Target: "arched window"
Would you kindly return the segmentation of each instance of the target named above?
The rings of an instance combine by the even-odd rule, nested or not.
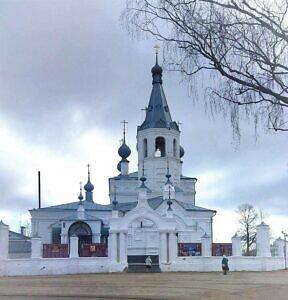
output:
[[[148,155],[147,143],[147,139],[145,138],[143,141],[143,147],[144,157],[145,159]]]
[[[155,156],[158,157],[165,157],[166,155],[165,143],[165,139],[162,137],[157,137],[155,141]]]
[[[173,156],[176,157],[177,155],[177,149],[176,151],[177,147],[177,142],[175,138],[173,141]]]
[[[83,244],[83,243],[87,244],[92,243],[92,231],[90,227],[87,223],[80,221],[78,221],[71,225],[68,231],[69,238],[74,235],[78,236],[79,240],[78,241],[79,244]]]

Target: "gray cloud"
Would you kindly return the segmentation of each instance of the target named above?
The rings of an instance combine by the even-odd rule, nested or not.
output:
[[[123,118],[129,121],[129,142],[134,153],[136,127],[141,120],[141,109],[148,104],[151,88],[151,68],[154,63],[153,47],[155,40],[132,41],[120,24],[119,17],[125,2],[117,1],[71,1],[1,1],[0,34],[0,91],[1,121],[33,147],[39,145],[49,148],[51,152],[73,153],[73,145],[79,134],[95,127],[104,129],[112,134],[121,135],[120,122]],[[205,113],[201,78],[193,85],[198,86],[198,93],[187,94],[188,88],[178,75],[164,71],[164,88],[173,118],[182,122],[182,143],[185,148],[184,170],[187,175],[198,177],[205,172],[218,170],[230,176],[220,179],[218,189],[223,190],[223,197],[205,200],[201,194],[197,194],[201,206],[201,201],[209,206],[226,207],[234,210],[240,203],[249,202],[277,214],[287,214],[287,134],[269,135],[260,131],[258,141],[255,141],[253,126],[242,119],[242,136],[240,144],[232,140],[232,134],[229,122],[218,115],[213,119]],[[2,169],[0,175],[0,187],[4,194],[1,202],[2,208],[20,209],[34,207],[28,196],[21,194],[21,181],[16,171]],[[271,179],[264,181],[260,180],[264,172],[271,173]],[[18,179],[18,185],[12,187],[8,184]],[[201,99],[195,103],[196,98]]]

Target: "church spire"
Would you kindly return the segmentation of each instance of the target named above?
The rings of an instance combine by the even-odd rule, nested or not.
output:
[[[118,152],[119,156],[121,157],[121,161],[118,163],[117,168],[121,173],[121,175],[128,175],[129,171],[129,162],[127,159],[127,157],[129,157],[131,153],[129,146],[127,146],[126,141],[126,124],[129,123],[124,120],[124,121],[120,122],[123,123],[123,134],[122,145],[119,147]]]
[[[145,119],[141,126],[138,127],[138,131],[143,130],[149,128],[165,128],[179,130],[177,123],[172,120],[169,109],[164,92],[162,85],[162,75],[163,71],[161,67],[158,63],[158,53],[160,48],[157,44],[155,47],[156,53],[156,60],[155,64],[151,70],[153,79],[152,84],[153,85],[148,107]]]
[[[86,184],[84,185],[85,195],[85,200],[92,202],[93,202],[93,193],[94,187],[90,180],[90,166],[89,164],[87,165],[88,171],[88,180]]]

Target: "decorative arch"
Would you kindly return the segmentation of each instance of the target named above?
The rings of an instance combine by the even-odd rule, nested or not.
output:
[[[166,142],[164,137],[160,136],[155,139],[155,156],[160,157],[165,157],[166,155]]]
[[[123,227],[123,229],[128,229],[126,228],[130,227],[133,222],[137,222],[137,220],[144,219],[148,220],[154,223],[157,228],[157,229],[161,229],[164,226],[161,224],[161,220],[159,219],[159,215],[155,216],[153,213],[147,214],[139,212],[135,213],[134,213],[129,216],[126,215],[126,218],[124,222],[122,222],[121,227]]]
[[[92,231],[89,225],[86,223],[82,221],[78,221],[78,222],[73,223],[70,227],[68,231],[68,233],[69,237],[75,235],[79,237],[82,236],[91,236],[92,238]]]

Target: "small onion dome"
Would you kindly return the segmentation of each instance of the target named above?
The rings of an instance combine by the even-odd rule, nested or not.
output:
[[[162,67],[157,64],[159,63],[157,63],[152,67],[151,71],[153,76],[154,75],[162,75],[162,71],[163,73]]]
[[[139,187],[143,188],[146,188],[145,184],[146,178],[143,174],[141,178],[140,176],[141,186]]]
[[[121,171],[121,161],[119,161],[119,163],[117,165],[117,169],[120,173]]]
[[[182,158],[184,156],[185,152],[183,147],[181,145],[180,148],[180,158]]]
[[[87,192],[92,192],[94,190],[94,186],[93,185],[90,181],[90,177],[88,180],[88,181],[84,186],[84,190]]]
[[[83,199],[83,196],[81,192],[80,191],[80,196],[79,194],[78,198],[80,201],[80,203]]]
[[[125,159],[131,154],[131,150],[130,149],[125,143],[124,141],[123,143],[118,150],[118,153],[121,158]]]

